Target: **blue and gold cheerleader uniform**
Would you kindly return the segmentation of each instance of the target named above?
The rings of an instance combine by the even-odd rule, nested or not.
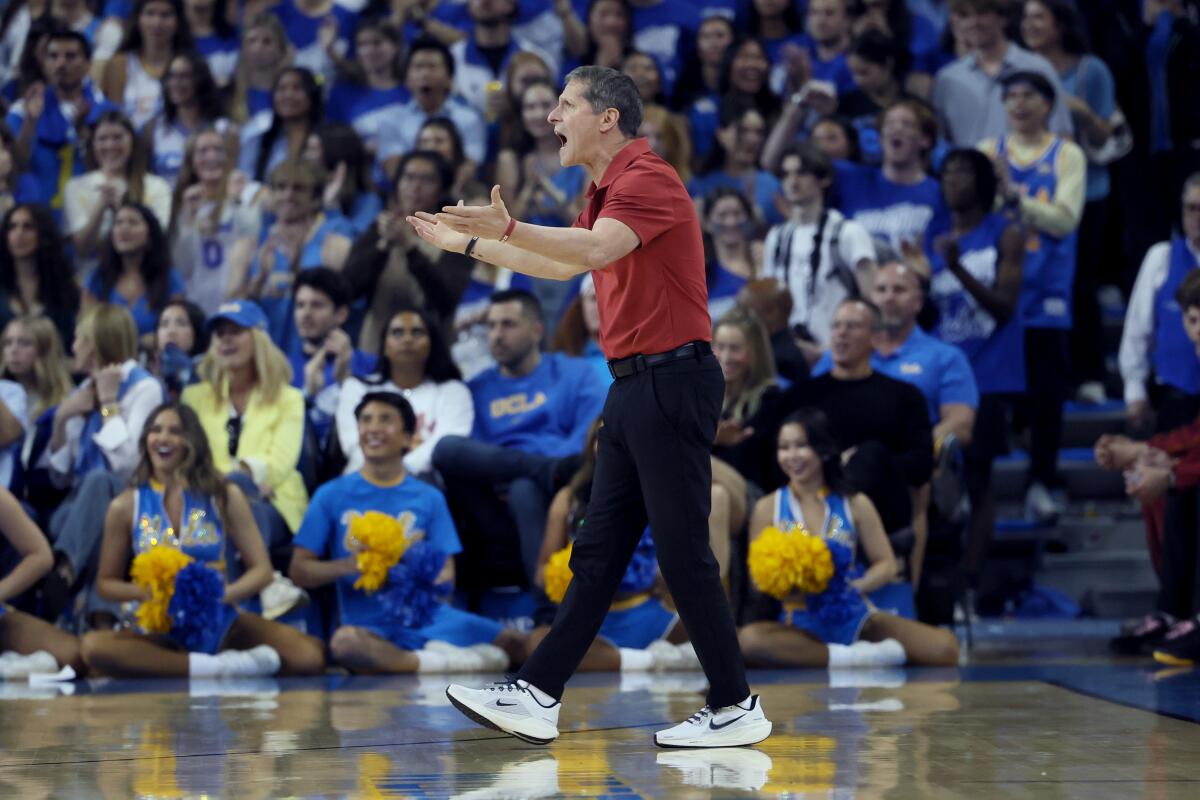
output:
[[[824,643],[849,645],[858,639],[867,620],[875,610],[860,593],[851,590],[847,612],[839,622],[831,623],[823,619],[803,602],[785,602],[780,621],[805,632]],[[838,542],[856,552],[857,534],[847,498],[839,494],[825,493],[824,498],[826,513],[819,532],[826,540]],[[804,524],[810,533],[817,534],[817,530],[806,525],[799,507],[786,486],[775,492],[774,524],[782,530]]]
[[[598,632],[599,637],[620,648],[644,649],[654,641],[666,638],[678,619],[678,615],[669,610],[652,594],[657,568],[656,550],[650,528],[646,527],[619,586],[617,595]]]
[[[162,485],[153,480],[136,488],[132,530],[133,554],[138,555],[156,546],[165,545],[178,549],[198,562],[204,563],[225,577],[224,551],[226,539],[220,519],[211,498],[188,491],[183,492],[184,502],[179,532],[173,528],[165,509]],[[217,652],[239,613],[234,606],[221,602],[216,624],[206,631],[202,646],[193,650],[211,655]],[[169,631],[165,636],[175,642]]]

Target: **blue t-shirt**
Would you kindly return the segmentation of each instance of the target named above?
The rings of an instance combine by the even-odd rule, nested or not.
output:
[[[308,550],[323,560],[338,560],[353,554],[348,546],[348,529],[351,518],[369,511],[382,512],[397,518],[405,525],[406,531],[419,531],[430,547],[448,556],[461,552],[462,548],[445,499],[438,489],[411,476],[392,486],[381,486],[371,483],[359,471],[336,479],[320,487],[313,496],[293,544]],[[381,632],[398,627],[395,619],[372,596],[352,586],[360,575],[356,573],[337,579],[336,586],[341,625],[355,625]]]
[[[1112,73],[1102,60],[1090,55],[1083,55],[1072,70],[1059,74],[1065,91],[1085,101],[1095,114],[1105,120],[1109,120],[1116,111],[1115,85]],[[1108,195],[1111,189],[1110,175],[1107,166],[1092,163],[1089,159],[1086,176],[1086,201],[1101,200]],[[1076,141],[1082,141],[1083,133],[1076,130]]]
[[[132,305],[113,287],[105,298],[102,294],[102,285],[99,268],[90,273],[86,282],[86,289],[101,302],[107,302],[128,308],[134,319],[139,336],[156,331],[158,313],[150,308],[148,295],[144,294],[136,299]],[[185,283],[176,271],[172,269],[168,275],[168,285],[167,298],[182,297],[186,289]]]
[[[215,81],[221,86],[230,85],[234,79],[240,51],[240,42],[236,34],[225,38],[215,33],[210,35],[195,37],[195,48],[197,53],[203,56]]]
[[[874,237],[883,239],[898,249],[905,240],[917,244],[924,243],[928,232],[940,232],[948,227],[949,217],[942,200],[938,181],[928,176],[916,184],[904,185],[891,182],[884,176],[881,168],[839,160],[835,164],[835,176],[833,205],[846,216],[858,222]]]
[[[398,113],[411,98],[410,92],[402,85],[389,89],[375,89],[368,86],[343,81],[333,84],[326,106],[326,115],[329,120],[348,124],[353,127],[370,151],[375,152],[378,148],[379,136],[386,119]]]
[[[775,225],[786,220],[777,207],[776,198],[782,195],[781,184],[775,176],[763,170],[756,170],[748,177],[738,177],[730,175],[722,170],[715,170],[711,172],[693,177],[688,183],[688,192],[694,198],[703,198],[716,188],[726,187],[740,190],[759,210],[767,225]]]
[[[282,1],[266,10],[278,16],[285,29],[289,43],[295,48],[294,65],[307,68],[328,79],[332,78],[332,64],[318,42],[318,34],[326,16],[332,16],[337,24],[336,48],[349,57],[353,43],[353,32],[357,24],[358,14],[335,2],[328,14],[315,17],[306,15],[293,0]]]
[[[600,382],[594,369],[583,359],[556,353],[544,353],[537,367],[528,375],[517,378],[503,377],[498,367],[490,367],[467,382],[474,400],[475,412],[473,437],[489,443],[548,456],[559,457],[581,452],[589,425],[601,414],[608,387]]]

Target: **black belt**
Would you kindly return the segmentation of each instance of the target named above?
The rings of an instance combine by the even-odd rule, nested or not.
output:
[[[614,379],[624,378],[658,365],[687,358],[698,358],[712,353],[711,345],[707,342],[699,341],[692,341],[674,350],[658,353],[645,355],[639,354],[620,359],[616,359],[608,361],[609,370]]]

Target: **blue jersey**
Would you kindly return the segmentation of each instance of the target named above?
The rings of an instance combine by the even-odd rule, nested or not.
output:
[[[938,181],[928,176],[918,183],[910,185],[896,184],[885,178],[881,168],[837,160],[835,164],[834,205],[846,216],[863,225],[873,237],[885,240],[898,249],[904,241],[920,243],[925,240],[927,232],[938,232],[945,229],[948,219],[941,196]]]
[[[1020,304],[1022,320],[1027,328],[1070,329],[1072,286],[1076,263],[1077,231],[1061,238],[1034,230],[1027,239]],[[1022,195],[1049,203],[1055,195],[1058,182],[1058,161],[1065,140],[1055,136],[1044,152],[1030,163],[1022,164],[1007,152],[1006,137],[1001,136],[996,145],[997,152],[1005,154],[1011,182],[1020,188]]]
[[[99,300],[128,308],[134,319],[139,336],[152,333],[157,329],[158,312],[151,308],[149,296],[145,293],[130,304],[126,298],[117,291],[115,285],[104,296],[99,269],[97,267],[89,276],[86,282],[86,289]],[[168,278],[167,298],[182,297],[186,290],[186,284],[176,271],[170,270]]]
[[[322,214],[314,231],[302,248],[296,264],[292,264],[287,255],[279,247],[274,250],[271,272],[265,279],[259,304],[268,318],[268,331],[275,343],[286,351],[290,345],[293,327],[292,310],[292,288],[296,271],[322,266],[321,253],[326,237],[345,230],[345,220],[326,218]],[[255,280],[261,268],[261,252],[253,261],[248,272],[248,280]],[[261,234],[264,241],[269,234],[269,229],[264,227]]]
[[[444,497],[438,489],[411,476],[392,486],[377,485],[369,481],[359,471],[336,479],[320,487],[313,496],[293,543],[326,560],[339,560],[355,553],[355,544],[349,534],[349,523],[354,517],[370,511],[385,513],[398,519],[410,535],[420,535],[431,548],[447,556],[461,552],[460,542]],[[361,626],[385,636],[397,625],[396,621],[372,596],[353,586],[359,574],[340,577],[335,584],[341,625]]]
[[[556,353],[544,353],[536,368],[529,375],[513,378],[502,375],[498,366],[487,369],[467,382],[474,400],[475,414],[473,437],[489,443],[543,455],[559,457],[581,452],[588,427],[601,414],[607,391],[585,360]]]
[[[979,393],[1022,393],[1026,389],[1023,329],[1019,315],[1015,314],[1002,325],[977,302],[950,271],[943,258],[937,252],[929,252],[932,269],[930,298],[939,310],[939,318],[934,333],[942,341],[958,346],[967,356],[972,366]],[[1002,214],[990,214],[975,228],[959,237],[960,264],[987,288],[994,288],[997,282],[1001,239],[1010,222]]]
[[[1168,272],[1154,299],[1154,338],[1153,363],[1157,380],[1191,395],[1200,394],[1200,361],[1197,357],[1196,347],[1188,338],[1183,325],[1183,310],[1175,297],[1178,288],[1188,274],[1200,265],[1183,237],[1175,237],[1171,243]]]

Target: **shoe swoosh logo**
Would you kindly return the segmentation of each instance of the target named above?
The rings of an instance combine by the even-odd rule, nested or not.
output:
[[[736,722],[745,716],[744,714],[729,721],[719,724],[714,721],[716,720],[710,720],[709,727],[712,730],[718,730],[727,727]]]
[[[498,699],[495,703],[497,707],[510,707],[517,706],[517,703],[508,703]]]

